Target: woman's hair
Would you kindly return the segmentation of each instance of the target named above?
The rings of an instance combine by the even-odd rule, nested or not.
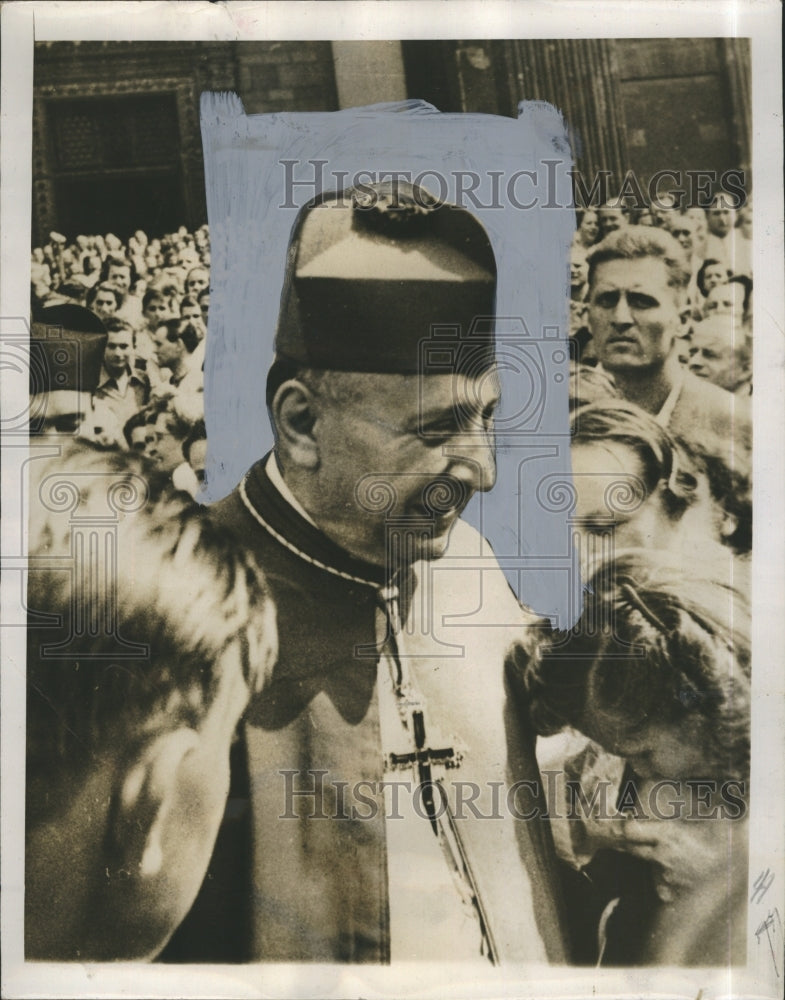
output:
[[[753,521],[753,496],[749,461],[738,449],[730,447],[726,455],[718,453],[708,445],[695,441],[679,443],[692,460],[695,466],[703,471],[707,481],[711,497],[718,510],[730,518],[727,530],[721,532],[720,541],[739,555],[749,554],[752,549]]]
[[[639,732],[645,726],[695,722],[695,737],[705,733],[704,759],[710,772],[695,777],[746,778],[750,766],[750,608],[743,596],[728,585],[689,572],[646,550],[629,550],[599,569],[586,589],[583,615],[572,631],[554,635],[525,668],[524,681],[534,727],[542,735],[550,735],[568,726],[587,728],[610,750],[617,739]]]
[[[586,406],[576,408],[571,415],[572,445],[619,443],[631,448],[639,459],[642,467],[646,496],[651,495],[661,482],[664,487],[662,495],[666,513],[671,517],[679,518],[696,499],[698,480],[687,456],[668,432],[654,417],[635,405],[622,400],[609,399]]]

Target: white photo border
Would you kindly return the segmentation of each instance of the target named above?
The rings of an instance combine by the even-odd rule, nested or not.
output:
[[[0,308],[3,345],[18,336],[29,310],[29,256],[31,225],[33,40],[219,40],[636,37],[750,37],[752,45],[755,317],[754,472],[755,543],[753,561],[753,741],[750,882],[766,868],[776,876],[764,909],[750,908],[750,953],[755,945],[755,929],[766,910],[776,907],[785,916],[785,780],[785,613],[785,460],[785,300],[783,288],[782,122],[780,5],[774,0],[540,0],[531,3],[491,0],[447,4],[441,0],[396,2],[144,3],[22,2],[2,5],[2,153]],[[90,965],[23,962],[22,924],[24,856],[24,614],[21,597],[22,480],[27,454],[24,439],[3,438],[3,517],[2,633],[2,996],[11,997],[439,997],[679,996],[775,997],[782,994],[783,971],[750,962],[746,970],[527,968],[479,969],[473,965],[399,967],[254,965],[242,966]],[[3,426],[27,406],[27,378],[2,367]]]

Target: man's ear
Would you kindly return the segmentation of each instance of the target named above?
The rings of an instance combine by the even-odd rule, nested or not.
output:
[[[295,465],[305,469],[316,470],[319,465],[319,449],[314,434],[314,426],[317,418],[314,395],[310,389],[297,379],[289,379],[280,386],[274,396],[272,407],[272,414],[277,434],[278,442]]]
[[[163,863],[163,836],[170,808],[175,796],[181,764],[188,753],[199,744],[199,736],[195,730],[185,726],[157,735],[140,750],[124,775],[117,799],[112,832],[121,867],[130,874],[139,874],[143,877],[155,877],[161,870]]]

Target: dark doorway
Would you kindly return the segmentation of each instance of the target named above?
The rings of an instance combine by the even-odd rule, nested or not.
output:
[[[71,240],[77,235],[113,232],[123,240],[140,227],[155,236],[187,224],[180,157],[180,136],[175,95],[165,93],[107,98],[53,99],[47,103],[47,119],[53,177],[57,226]]]
[[[87,235],[113,233],[124,241],[136,230],[142,229],[152,237],[175,231],[186,220],[183,205],[183,191],[179,171],[151,171],[142,176],[131,174],[87,176],[57,180],[55,187],[55,195],[59,228],[70,240],[79,234]]]

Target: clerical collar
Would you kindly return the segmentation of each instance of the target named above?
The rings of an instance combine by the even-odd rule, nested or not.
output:
[[[318,529],[319,528],[291,491],[283,478],[274,452],[271,452],[265,464],[265,471],[271,483],[278,491],[281,495],[305,520]]]
[[[305,561],[325,571],[349,581],[371,587],[377,591],[389,584],[389,572],[385,567],[366,562],[353,556],[322,532],[291,494],[282,479],[276,483],[270,473],[270,454],[252,467],[240,483],[238,490],[240,500],[254,519],[278,542]]]

